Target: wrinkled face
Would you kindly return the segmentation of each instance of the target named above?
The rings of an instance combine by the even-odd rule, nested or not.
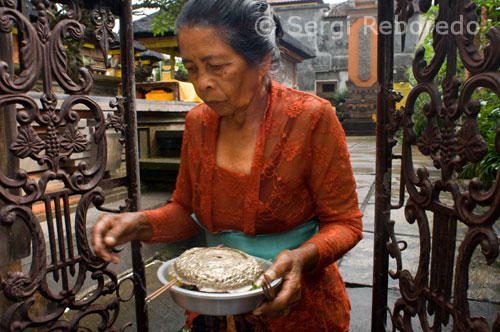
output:
[[[188,72],[189,81],[194,85],[197,94],[208,106],[218,114],[222,116],[233,114],[238,109],[243,109],[247,107],[258,90],[262,85],[263,79],[268,72],[263,68],[256,68],[248,64],[245,59],[235,52],[233,48],[222,38],[218,29],[208,26],[195,26],[181,28],[178,33],[179,46],[184,65]]]

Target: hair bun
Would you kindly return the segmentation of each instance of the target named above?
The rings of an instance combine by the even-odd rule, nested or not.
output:
[[[266,2],[256,2],[255,5],[257,9],[261,12],[265,12],[269,7],[269,4]]]
[[[265,0],[189,0],[183,8],[176,21],[176,30],[180,31],[183,26],[210,26],[221,30],[224,37],[229,45],[252,66],[259,66],[264,63],[269,54],[271,55],[271,68],[279,67],[280,51],[277,45],[278,40],[283,37],[283,29],[279,17]]]
[[[275,30],[276,40],[277,40],[283,37],[284,33],[283,27],[282,26],[281,21],[279,17],[273,9],[272,12],[273,19],[275,23]]]

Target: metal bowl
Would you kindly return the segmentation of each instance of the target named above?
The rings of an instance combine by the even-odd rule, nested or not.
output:
[[[217,316],[235,315],[250,312],[260,305],[264,300],[264,296],[262,288],[240,293],[211,293],[188,290],[177,286],[173,286],[169,290],[174,301],[178,305],[192,312],[206,315]],[[158,269],[157,274],[158,279],[164,284],[168,284],[167,275],[168,267],[177,259],[175,258],[166,262]],[[270,283],[275,290],[281,282],[281,277]],[[264,271],[273,264],[270,262],[266,262],[262,264]],[[259,262],[264,262],[262,258],[254,257]]]

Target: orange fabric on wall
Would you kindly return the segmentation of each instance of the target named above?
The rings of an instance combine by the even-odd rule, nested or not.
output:
[[[361,213],[359,209],[353,176],[343,130],[329,102],[313,95],[289,89],[272,80],[268,103],[257,141],[251,173],[246,175],[220,168],[215,165],[215,150],[220,117],[203,103],[197,106],[187,114],[182,150],[181,163],[175,191],[171,203],[155,210],[146,211],[155,234],[152,242],[179,240],[199,232],[201,228],[192,221],[190,215],[194,212],[201,223],[213,233],[228,229],[242,231],[249,235],[277,233],[293,228],[317,216],[320,221],[320,231],[307,242],[315,244],[319,251],[319,261],[314,271],[304,274],[302,282],[302,298],[286,317],[267,320],[272,331],[348,331],[350,305],[342,279],[334,262],[340,258],[362,238]]]

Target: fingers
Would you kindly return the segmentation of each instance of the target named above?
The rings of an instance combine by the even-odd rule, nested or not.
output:
[[[293,264],[293,260],[286,251],[281,253],[276,257],[274,264],[273,264],[266,270],[265,274],[271,281],[283,276],[292,269]]]
[[[282,316],[288,313],[291,307],[298,303],[300,299],[301,295],[300,286],[300,278],[298,278],[298,282],[295,282],[295,280],[289,280],[284,283],[282,288],[277,297],[273,301],[264,303],[256,309],[254,310],[253,315],[263,315],[271,317],[275,317]]]
[[[124,233],[126,232],[127,224],[123,222],[119,222],[117,223],[113,223],[113,227],[107,232],[104,238],[104,242],[107,247],[111,248],[113,247],[124,243],[123,238]]]
[[[109,262],[109,258],[107,256],[107,249],[103,237],[107,232],[111,226],[110,225],[108,220],[108,216],[101,216],[93,227],[91,232],[92,236],[92,243],[94,248],[94,252],[99,256],[105,260]]]
[[[149,223],[145,214],[141,212],[132,213],[128,212],[115,215],[105,215],[101,216],[93,228],[92,233],[93,242],[95,253],[105,261],[117,263],[119,260],[119,255],[110,251],[114,247],[123,244],[132,240],[149,240],[153,235],[153,231]]]
[[[279,277],[283,277],[283,282],[282,287],[276,298],[272,301],[263,304],[253,311],[254,315],[265,315],[271,317],[281,316],[288,313],[290,307],[296,304],[300,300],[301,294],[301,269],[291,253],[288,251],[284,251],[276,258],[275,262],[265,273],[268,278],[274,280]]]
[[[119,225],[115,220],[115,216],[109,215],[102,215],[98,220],[92,230],[92,240],[94,248],[95,253],[104,260],[108,262],[118,263],[120,257],[115,253],[113,253],[109,250],[118,244],[117,238],[119,237],[121,231]]]

